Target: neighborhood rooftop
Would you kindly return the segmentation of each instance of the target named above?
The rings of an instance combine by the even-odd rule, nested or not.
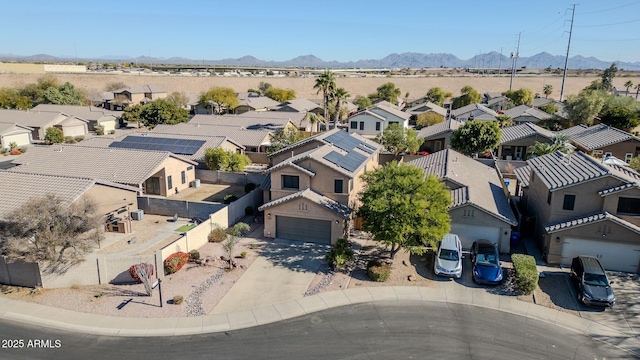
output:
[[[304,121],[305,113],[277,111],[263,111],[259,112],[248,112],[237,115],[195,115],[188,123],[195,123],[219,125],[227,125],[234,126],[250,130],[266,130],[272,132],[277,131],[285,127],[291,121],[295,126],[299,126]]]
[[[111,111],[106,109],[92,106],[59,105],[49,104],[39,104],[29,111],[38,111],[59,112],[70,115],[73,115],[86,120],[97,120],[104,116],[109,116],[120,117],[122,112]]]
[[[570,155],[566,155],[558,151],[528,160],[529,164],[542,180],[550,191],[551,191],[585,181],[594,179],[611,174],[609,170],[595,159],[581,152]]]
[[[370,154],[382,148],[382,145],[367,139],[357,134],[349,134],[346,132],[339,129],[335,129],[324,132],[311,136],[296,143],[288,147],[282,149],[269,155],[271,157],[290,151],[292,149],[304,144],[315,141],[322,145],[327,145],[334,146],[340,149],[347,151],[358,148]]]
[[[582,131],[574,131],[569,132],[568,130],[572,130],[574,128],[567,129],[567,132],[560,132],[569,136],[572,141],[579,146],[589,151],[599,149],[605,146],[622,142],[631,139],[636,139],[640,142],[640,139],[629,133],[619,129],[602,124],[598,124],[587,128],[583,128]]]
[[[304,198],[325,208],[344,218],[348,218],[352,211],[349,207],[339,203],[310,189],[306,189],[274,200],[259,207],[259,211],[263,211],[268,208],[300,198]]]
[[[453,119],[449,119],[434,125],[428,126],[423,128],[418,131],[418,137],[427,139],[436,137],[447,132],[456,131],[463,123],[459,121]]]
[[[223,136],[227,137],[233,141],[241,144],[246,147],[257,147],[269,144],[269,132],[265,130],[248,130],[233,126],[196,123],[181,123],[173,125],[157,125],[150,133],[181,135],[195,135],[218,136]]]
[[[520,124],[516,125],[502,128],[502,135],[500,143],[503,144],[531,136],[538,135],[550,139],[554,138],[554,133],[537,125],[532,123],[527,122]]]

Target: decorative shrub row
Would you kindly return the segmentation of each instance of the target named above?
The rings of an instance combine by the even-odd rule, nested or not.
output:
[[[182,252],[177,252],[172,254],[164,261],[165,275],[173,274],[179,270],[188,262],[189,258],[189,254]]]
[[[155,274],[154,273],[155,269],[153,265],[148,263],[139,263],[141,264],[132,265],[129,269],[129,273],[134,280],[138,282],[142,282],[138,274],[137,273],[136,267],[140,267],[141,266],[145,267],[150,278],[151,277]]]
[[[391,267],[390,265],[379,260],[372,260],[368,262],[367,269],[367,273],[370,279],[374,281],[380,282],[384,282],[388,280],[391,274]]]
[[[516,281],[516,285],[520,291],[528,295],[533,293],[537,289],[539,275],[537,269],[534,257],[522,254],[512,254],[511,257],[515,271]]]
[[[349,241],[344,238],[338,238],[335,245],[333,247],[325,256],[325,260],[330,264],[336,269],[341,269],[353,262],[354,258],[354,252],[351,248]]]

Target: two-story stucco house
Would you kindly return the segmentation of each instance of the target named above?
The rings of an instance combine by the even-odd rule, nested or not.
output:
[[[401,111],[394,107],[386,104],[381,102],[365,110],[359,112],[349,117],[346,121],[348,125],[348,130],[350,134],[357,134],[367,138],[374,138],[381,133],[390,125],[395,123],[400,125],[404,128],[408,128],[411,114]]]
[[[558,152],[528,160],[528,166],[517,172],[518,181],[522,183],[524,203],[535,238],[547,261],[551,264],[570,265],[573,257],[580,255],[589,255],[598,257],[605,269],[637,273],[640,262],[640,181],[640,174],[626,167],[608,164],[581,152],[569,156]]]
[[[360,176],[367,171],[375,169],[378,165],[378,155],[381,145],[357,135],[349,134],[339,129],[335,129],[313,136],[270,155],[274,164],[269,170],[269,177],[262,187],[266,190],[265,203],[258,209],[264,212],[264,236],[270,238],[279,238],[327,244],[335,244],[337,238],[344,236],[349,227],[353,210],[357,206],[358,194],[364,186]]]
[[[510,117],[517,124],[529,122],[538,123],[536,122],[552,119],[553,116],[537,108],[526,105],[520,105],[505,111],[504,113]]]

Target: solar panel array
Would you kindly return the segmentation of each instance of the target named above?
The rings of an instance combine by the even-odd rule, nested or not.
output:
[[[370,154],[372,154],[376,149],[343,131],[339,131],[325,138],[325,142],[326,141],[343,150],[349,152],[356,148],[357,148]]]
[[[193,155],[199,150],[206,141],[156,137],[136,136],[128,136],[118,142],[114,142],[109,145],[109,147],[116,148],[137,149],[144,150],[167,151],[177,154],[184,155]]]
[[[367,157],[363,155],[356,152],[349,152],[345,155],[342,155],[336,151],[332,151],[323,157],[323,158],[330,162],[351,172],[354,172],[363,162],[367,160]]]

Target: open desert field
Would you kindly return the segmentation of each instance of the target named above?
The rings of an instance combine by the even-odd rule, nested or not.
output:
[[[298,98],[318,99],[322,97],[313,89],[315,81],[314,77],[233,77],[211,76],[204,77],[192,76],[123,74],[101,74],[54,74],[62,83],[67,81],[88,92],[95,91],[104,91],[105,85],[111,82],[122,82],[130,86],[153,84],[161,87],[169,92],[178,91],[188,93],[198,93],[214,86],[230,87],[238,91],[245,91],[250,88],[257,89],[261,81],[267,82],[276,87],[294,89]],[[437,86],[458,96],[461,88],[466,85],[473,86],[479,93],[508,91],[510,79],[509,75],[485,77],[468,75],[468,76],[396,77],[338,77],[337,85],[344,88],[351,94],[351,100],[357,95],[367,95],[386,82],[392,82],[401,89],[403,98],[408,91],[410,99],[421,97],[431,88]],[[552,98],[558,99],[562,82],[562,76],[538,75],[521,75],[514,78],[513,89],[528,88],[538,93],[542,93],[543,86],[550,83],[553,87]],[[42,74],[0,74],[0,87],[11,87],[22,84],[34,82]],[[598,76],[574,76],[566,78],[565,95],[575,94],[592,82]],[[618,77],[614,79],[614,87],[623,88],[624,83],[630,79],[636,85],[640,80],[640,76],[634,77]]]

